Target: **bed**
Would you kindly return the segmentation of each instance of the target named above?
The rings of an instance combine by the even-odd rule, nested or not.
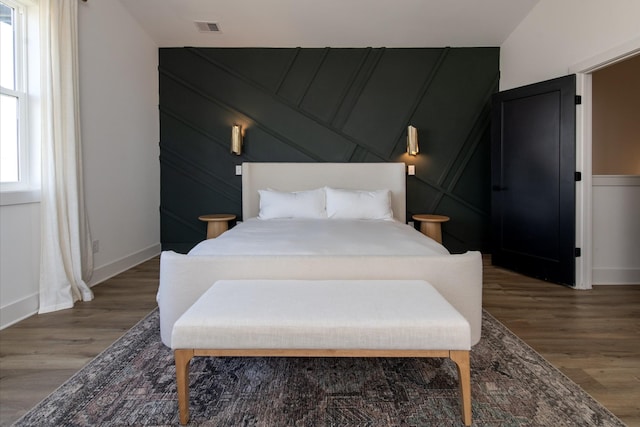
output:
[[[444,247],[406,224],[406,175],[404,163],[242,163],[242,182],[243,222],[217,238],[201,242],[186,255],[165,250],[161,255],[159,288],[157,298],[160,311],[160,327],[163,344],[170,346],[173,324],[215,281],[223,279],[420,279],[430,282],[470,323],[472,345],[480,341],[482,308],[482,265],[480,252],[472,251],[462,254],[450,254]],[[382,199],[389,201],[383,207]]]

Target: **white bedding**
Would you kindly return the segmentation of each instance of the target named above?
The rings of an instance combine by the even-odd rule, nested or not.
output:
[[[256,218],[260,212],[259,190],[270,188],[283,192],[306,191],[325,187],[362,191],[391,190],[391,210],[397,222],[364,220],[357,223],[331,219],[305,221],[268,220],[270,231],[248,220],[214,239],[201,243],[187,255],[166,251],[161,255],[158,297],[162,341],[169,347],[174,323],[218,280],[265,280],[426,280],[469,321],[471,329],[472,345],[480,341],[482,320],[482,258],[479,252],[450,255],[445,248],[404,224],[406,219],[406,166],[401,163],[242,163],[242,218]],[[320,254],[313,256],[298,256],[301,246],[307,254]],[[301,245],[310,240],[317,242],[311,248]],[[336,243],[335,234],[340,235],[340,244]]]
[[[190,251],[189,255],[358,255],[387,255],[392,256],[415,255],[440,256],[450,254],[445,247],[420,233],[408,225],[392,220],[350,220],[328,219],[279,219],[261,220],[254,218],[245,221],[214,239],[209,239],[199,243]]]

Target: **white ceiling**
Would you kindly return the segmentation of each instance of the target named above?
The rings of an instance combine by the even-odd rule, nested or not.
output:
[[[509,35],[540,0],[119,0],[160,47],[196,46],[201,47],[445,47],[500,46]],[[221,33],[202,33],[196,28],[195,21],[216,22],[221,29]]]

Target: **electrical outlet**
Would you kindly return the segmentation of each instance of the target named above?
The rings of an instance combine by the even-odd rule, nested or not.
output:
[[[242,165],[236,165],[235,168],[235,175],[239,176],[242,175]]]
[[[92,243],[92,251],[94,254],[99,252],[99,240],[94,240]]]
[[[412,175],[411,176],[415,175],[415,165],[408,165],[408,175]]]

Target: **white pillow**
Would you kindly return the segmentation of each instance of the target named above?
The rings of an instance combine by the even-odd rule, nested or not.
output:
[[[265,190],[258,190],[260,198],[260,208],[258,218],[263,219],[290,218],[326,218],[325,191],[323,187],[315,190],[292,192],[282,192],[269,189]]]
[[[338,219],[393,219],[393,214],[391,206],[391,194],[389,190],[384,190],[366,191],[335,189],[326,187],[326,208],[328,217]]]

